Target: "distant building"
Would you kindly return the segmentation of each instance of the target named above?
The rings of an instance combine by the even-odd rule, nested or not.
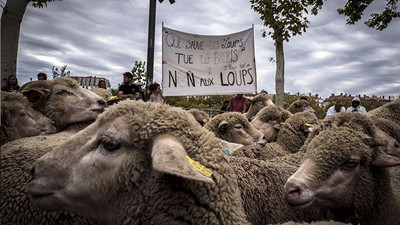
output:
[[[105,80],[106,82],[107,87],[111,87],[110,81],[106,78],[102,77],[90,76],[70,76],[70,78],[71,78],[78,81],[78,82],[83,88],[90,89],[94,86],[96,86],[97,87],[99,80]]]
[[[372,95],[371,97],[364,94],[365,95],[356,95],[346,94],[340,93],[340,95],[336,95],[332,93],[330,97],[326,98],[324,101],[324,105],[328,105],[331,102],[333,102],[339,99],[347,98],[351,100],[352,99],[355,97],[359,97],[361,101],[364,101],[375,100],[383,104],[388,103],[398,98],[399,97],[389,96],[387,100],[385,97],[386,96],[380,96]]]

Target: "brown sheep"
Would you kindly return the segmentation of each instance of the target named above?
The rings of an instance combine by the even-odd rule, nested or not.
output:
[[[316,114],[316,112],[311,106],[308,101],[304,100],[298,100],[294,102],[286,109],[289,111],[293,114],[300,112],[305,112],[303,111],[310,112]]]
[[[57,129],[62,130],[66,128],[69,125],[77,122],[88,121],[96,119],[97,115],[103,111],[107,103],[100,97],[87,89],[81,88],[75,80],[62,77],[51,80],[52,81],[46,80],[33,81],[23,85],[20,90],[23,95],[26,96],[32,107],[45,115],[54,121]]]
[[[266,106],[259,111],[251,122],[250,122],[253,126],[264,134],[268,143],[276,141],[278,136],[279,130],[280,130],[282,125],[291,115],[293,114],[288,111],[278,106]]]
[[[148,102],[126,100],[107,108],[97,121],[36,161],[35,165],[32,169],[32,179],[26,188],[35,206],[45,210],[68,210],[93,219],[102,224],[236,224],[241,225],[249,224],[246,220],[236,176],[228,159],[222,151],[222,144],[213,134],[200,126],[190,114],[179,108]]]
[[[187,111],[189,112],[189,113],[193,115],[197,122],[202,126],[204,126],[208,121],[209,123],[210,118],[208,114],[206,112],[196,109],[191,109]]]
[[[387,167],[400,165],[400,151],[386,152],[381,147],[375,147],[370,137],[365,134],[346,127],[335,127],[321,132],[308,143],[305,156],[299,169],[287,181],[284,187],[285,197],[288,203],[294,207],[306,209],[311,206],[320,206],[329,208],[328,214],[330,218],[343,222],[355,224],[372,225],[400,224],[399,203],[393,194],[390,182],[390,178]]]
[[[1,145],[6,143],[20,138],[34,136],[42,134],[51,134],[57,131],[52,120],[30,107],[26,98],[22,94],[14,92],[1,92],[1,129],[0,140]]]
[[[262,93],[252,97],[246,97],[247,100],[250,105],[249,109],[245,115],[248,120],[251,121],[256,114],[263,108],[267,106],[271,106],[274,105],[274,104],[270,95],[268,94]]]
[[[214,117],[206,124],[203,126],[214,133],[216,137],[226,141],[245,145],[249,145],[258,144],[262,146],[266,145],[266,139],[264,135],[258,130],[252,126],[244,115],[240,113],[236,112],[230,112],[221,114]]]

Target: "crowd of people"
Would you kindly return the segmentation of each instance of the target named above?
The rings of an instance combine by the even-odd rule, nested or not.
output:
[[[326,117],[328,117],[334,114],[346,111],[362,113],[362,114],[366,114],[367,112],[365,108],[366,107],[361,106],[361,103],[359,98],[358,97],[354,97],[351,102],[351,106],[346,110],[344,106],[343,105],[342,101],[338,100],[334,102],[336,103],[328,109],[326,115]]]
[[[118,97],[121,99],[129,99],[136,100],[145,99],[144,95],[141,91],[139,86],[133,83],[133,74],[130,72],[123,72],[123,84],[119,86],[118,93]],[[244,113],[248,110],[246,97],[241,94],[237,94],[232,96],[230,100],[225,100],[222,104],[220,109],[220,113],[229,112],[237,112]],[[343,105],[342,101],[339,100],[335,101],[335,104],[329,108],[326,113],[326,117],[330,116],[334,114],[346,111],[356,112],[364,114],[367,113],[365,107],[361,106],[361,102],[358,97],[354,97],[351,102],[351,106],[346,109]],[[154,84],[149,85],[150,95],[149,101],[158,103],[163,104],[166,102],[166,98],[162,94],[161,86],[157,83],[152,83]],[[18,92],[20,88],[17,77],[14,75],[10,75],[7,79],[6,84],[1,89],[2,91],[11,92]],[[111,88],[107,86],[106,80],[99,80],[97,87],[107,89],[112,96]],[[47,80],[47,75],[41,72],[37,74],[37,80]],[[306,100],[308,99],[305,97],[299,99]]]

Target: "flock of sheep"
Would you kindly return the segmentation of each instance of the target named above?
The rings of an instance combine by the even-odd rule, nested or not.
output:
[[[400,224],[400,173],[396,166],[400,165],[400,98],[364,114],[348,112],[339,113],[322,120],[317,119],[307,101],[301,100],[294,103],[286,110],[274,105],[269,94],[260,94],[251,99],[252,105],[246,114],[229,112],[210,118],[205,113],[198,110],[188,110],[155,103],[126,100],[108,107],[99,90],[90,91],[79,87],[77,82],[67,78],[57,78],[50,81],[33,81],[22,86],[19,93],[1,93],[1,224],[239,224],[330,225],[353,224],[373,225]]]

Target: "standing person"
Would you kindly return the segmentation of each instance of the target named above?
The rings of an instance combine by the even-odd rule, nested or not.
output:
[[[231,98],[230,101],[230,111],[234,112],[238,112],[245,113],[246,111],[246,107],[247,101],[243,94],[237,94]]]
[[[356,112],[363,114],[366,114],[367,112],[365,108],[366,107],[361,106],[360,101],[361,100],[357,97],[354,97],[351,102],[352,106],[347,109],[347,111]]]
[[[342,102],[343,101],[337,100],[333,106],[332,106],[327,110],[326,117],[330,116],[337,113],[346,111],[345,107],[343,107]]]
[[[149,88],[151,93],[150,98],[150,102],[155,102],[163,104],[165,103],[165,98],[166,97],[162,96],[162,92],[158,83],[153,83],[155,84],[151,84]]]
[[[42,72],[41,72],[37,74],[37,79],[40,80],[47,80],[47,74],[46,74]]]
[[[119,87],[118,97],[122,99],[126,99],[139,100],[140,98],[140,91],[138,86],[132,83],[133,76],[131,72],[126,72],[124,73],[123,74],[123,82],[124,84]]]
[[[8,76],[7,80],[7,84],[1,88],[1,91],[12,92],[18,92],[20,88],[19,84],[18,86],[18,81],[15,75],[11,75],[9,76]]]

